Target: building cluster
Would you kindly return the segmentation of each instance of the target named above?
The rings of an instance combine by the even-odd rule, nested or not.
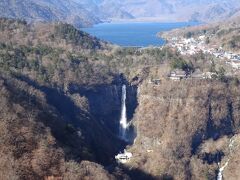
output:
[[[172,80],[175,81],[179,81],[183,79],[211,79],[214,77],[212,76],[217,76],[217,74],[212,72],[204,72],[204,73],[199,70],[198,70],[193,73],[189,74],[188,75],[185,71],[176,69],[176,70],[171,71],[168,77]]]
[[[202,52],[206,54],[210,54],[218,58],[225,60],[227,64],[231,65],[233,67],[231,68],[240,69],[240,54],[236,54],[231,52],[224,51],[222,47],[218,48],[211,48],[206,45],[206,41],[207,37],[204,35],[203,35],[196,38],[187,38],[179,37],[181,38],[175,37],[171,38],[169,42],[169,46],[174,48],[177,49],[180,54],[185,55],[192,55]]]
[[[214,72],[203,72],[198,69],[192,73],[188,74],[184,71],[180,69],[177,69],[170,71],[170,73],[165,77],[173,81],[189,80],[194,79],[196,80],[213,79],[213,78],[218,76],[218,74]],[[156,85],[157,86],[162,84],[160,83],[164,80],[162,79],[150,78],[148,82],[150,84]]]

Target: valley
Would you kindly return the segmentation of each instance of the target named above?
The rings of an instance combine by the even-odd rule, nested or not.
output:
[[[239,140],[240,114],[239,73],[228,75],[233,69],[207,53],[181,54],[174,48],[166,46],[161,47],[131,48],[126,48],[104,42],[83,32],[68,24],[62,23],[43,23],[29,24],[25,21],[0,18],[0,84],[1,88],[0,131],[1,135],[0,148],[0,172],[0,179],[87,179],[143,179],[215,179],[220,175],[228,179],[238,179],[239,159]],[[114,157],[125,148],[132,156],[125,164],[117,163]],[[207,74],[211,72],[213,76],[197,78],[196,74]],[[227,166],[221,172],[220,170],[227,162]]]

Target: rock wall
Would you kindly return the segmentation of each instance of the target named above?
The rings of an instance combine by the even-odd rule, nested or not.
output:
[[[229,142],[223,139],[229,139],[232,135],[237,133],[240,123],[240,113],[239,109],[240,105],[240,94],[238,90],[238,86],[231,84],[227,84],[217,81],[193,81],[189,80],[178,82],[174,82],[166,80],[158,86],[146,83],[142,83],[138,97],[139,106],[134,117],[134,124],[137,130],[137,137],[135,143],[129,149],[134,155],[129,166],[138,168],[158,178],[163,178],[165,177],[177,179],[216,179],[218,168],[218,164],[225,155],[226,144]]]
[[[120,76],[111,84],[105,84],[97,86],[85,88],[86,87],[78,87],[74,86],[70,87],[70,94],[78,93],[82,96],[84,96],[87,98],[89,105],[89,110],[90,114],[94,117],[112,133],[117,136],[119,132],[119,124],[121,113],[122,84],[125,84],[127,89],[126,101],[127,115],[128,122],[132,119],[136,108],[138,104],[137,99],[137,86],[131,86],[124,77]],[[129,133],[132,133],[133,130],[132,127]],[[132,135],[128,136],[132,138]]]

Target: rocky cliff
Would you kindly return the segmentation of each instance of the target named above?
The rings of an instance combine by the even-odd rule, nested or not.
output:
[[[123,82],[119,82],[109,85],[102,85],[94,87],[89,88],[80,87],[79,89],[75,87],[75,89],[70,93],[74,92],[78,92],[82,95],[86,97],[87,97],[89,104],[89,108],[91,115],[95,117],[103,124],[114,134],[118,137],[119,129],[119,124],[122,102],[121,103],[122,97],[122,88]],[[131,85],[127,86],[127,100],[126,104],[127,108],[127,116],[130,121],[133,117],[133,113],[135,112],[135,108],[137,107],[137,96],[136,98],[137,91],[137,87],[131,86],[129,86]]]
[[[182,179],[214,179],[217,177],[218,165],[222,160],[227,159],[228,155],[226,152],[231,137],[239,132],[239,105],[239,97],[238,86],[231,84],[227,84],[215,81],[197,81],[188,80],[179,82],[164,81],[158,86],[146,83],[142,84],[138,96],[139,105],[134,116],[134,124],[137,130],[137,137],[133,145],[128,149],[135,155],[129,166],[139,168],[157,178]],[[225,173],[224,177],[228,179],[237,179],[237,176]],[[232,164],[237,162],[230,162]]]
[[[228,162],[222,174],[224,178],[237,179],[239,160],[237,156],[239,152],[238,146],[240,106],[239,81],[237,75],[231,76],[225,76],[223,71],[219,71],[220,64],[216,61],[209,61],[209,55],[182,56],[169,48],[129,48],[113,47],[76,29],[70,25],[60,23],[28,25],[25,21],[18,21],[5,19],[0,19],[0,129],[1,140],[0,145],[0,179],[41,179],[45,178],[82,179],[142,179],[215,179],[223,166]],[[175,68],[180,68],[190,74],[197,70],[208,71],[213,63],[217,65],[211,68],[217,75],[211,79],[194,79],[189,77],[180,81],[171,81],[168,77],[170,71]],[[136,137],[135,141],[125,142],[119,138],[119,123],[122,104],[122,85],[126,85],[126,111],[128,122],[132,125],[128,132],[132,141]],[[115,163],[114,155],[127,146],[128,151],[132,152],[133,156],[128,164],[124,165]]]

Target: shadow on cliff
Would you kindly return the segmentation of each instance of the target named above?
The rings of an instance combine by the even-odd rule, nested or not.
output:
[[[52,134],[56,139],[58,145],[64,150],[69,149],[64,153],[69,155],[66,160],[71,160],[80,161],[85,159],[81,154],[81,150],[80,149],[87,145],[80,141],[78,135],[74,133],[76,128],[80,126],[83,129],[87,129],[89,128],[88,124],[81,123],[77,117],[76,119],[76,114],[80,113],[85,114],[80,109],[76,107],[69,97],[65,96],[62,92],[56,89],[47,87],[45,86],[41,86],[35,82],[26,77],[22,76],[18,78],[17,76],[18,80],[25,82],[30,86],[41,91],[46,95],[46,99],[49,104],[43,107],[41,105],[38,101],[34,94],[32,95],[28,93],[24,92],[18,92],[18,97],[27,102],[29,101],[27,108],[35,107],[41,110],[41,112],[35,120],[39,121],[43,123],[51,129]],[[118,175],[116,171],[112,171],[112,172],[108,169],[117,179],[121,179],[121,177],[127,176],[134,180],[143,180],[147,179],[149,180],[158,179],[160,178],[155,178],[148,174],[138,169],[129,169],[120,166],[113,161],[111,161],[114,165],[110,166],[121,170],[121,171]],[[104,156],[104,149],[100,149],[103,147],[97,147],[96,144],[88,148],[93,148],[98,151],[93,152],[99,157]],[[106,163],[106,159],[102,158],[97,161],[103,164],[104,160]],[[104,143],[98,139],[94,136],[97,140],[99,144]],[[101,132],[99,133],[104,133],[101,129],[95,128]],[[112,148],[118,144],[110,144]],[[53,106],[58,112],[54,111],[51,106]],[[86,159],[86,160],[95,161],[92,159]],[[70,122],[73,126],[69,126]],[[87,134],[90,136],[92,134]],[[105,154],[109,156],[109,154]],[[24,96],[21,95],[24,94]],[[87,116],[87,114],[84,115]]]
[[[90,109],[90,114],[96,118],[101,124],[108,128],[108,130],[112,132],[117,138],[119,134],[119,123],[121,114],[122,100],[122,85],[126,85],[127,92],[126,96],[126,100],[127,118],[129,122],[132,118],[138,105],[137,96],[137,86],[131,86],[130,84],[123,75],[117,75],[111,84],[107,84],[95,85],[91,87],[85,87],[71,84],[69,88],[69,93],[72,94],[77,93],[83,96],[87,97],[89,103]],[[129,143],[132,143],[136,136],[135,129],[132,127],[130,127],[127,134],[128,134]]]
[[[160,176],[154,176],[140,169],[136,168],[132,168],[126,167],[123,165],[115,164],[109,169],[108,169],[110,173],[114,174],[119,180],[122,179],[128,179],[121,176],[119,178],[119,175],[124,175],[124,174],[128,175],[128,177],[132,180],[174,180],[173,176],[168,174],[164,174]]]
[[[208,108],[208,116],[206,128],[195,133],[195,134],[192,141],[192,154],[194,154],[197,152],[198,148],[204,140],[210,139],[217,140],[223,136],[226,135],[233,135],[234,133],[234,120],[233,118],[232,105],[230,101],[228,104],[228,113],[226,117],[222,119],[220,119],[220,124],[218,125],[215,124],[213,118],[212,108],[211,103],[209,103]]]
[[[129,175],[128,176],[132,179],[130,180],[174,180],[173,176],[166,174],[164,174],[160,176],[155,177],[150,174],[147,173],[141,170],[137,169],[133,169],[131,170],[125,170],[125,173]]]
[[[226,116],[219,120],[220,123],[216,124],[214,120],[213,108],[211,104],[211,93],[208,98],[207,109],[208,107],[208,118],[206,122],[206,125],[205,129],[202,129],[195,133],[192,140],[192,154],[197,154],[200,159],[209,164],[217,163],[221,162],[222,158],[226,155],[221,151],[218,151],[214,153],[207,153],[201,154],[197,151],[201,145],[205,140],[212,139],[215,141],[224,136],[230,136],[234,134],[235,126],[233,115],[233,106],[231,100],[230,102],[230,98],[226,97],[228,99],[227,106],[227,112],[228,112]]]
[[[61,91],[55,88],[45,86],[41,86],[27,77],[23,76],[17,76],[16,78],[41,91],[46,95],[47,103],[53,108],[50,110],[48,109],[54,117],[50,118],[43,114],[41,118],[42,122],[51,129],[53,135],[56,139],[59,146],[65,151],[66,159],[71,159],[76,161],[83,160],[89,160],[98,162],[102,164],[106,165],[113,162],[113,158],[115,154],[117,154],[119,150],[126,145],[124,142],[113,136],[111,134],[105,127],[98,122],[97,117],[91,116],[91,114],[85,112],[75,105],[73,101],[66,95]]]

